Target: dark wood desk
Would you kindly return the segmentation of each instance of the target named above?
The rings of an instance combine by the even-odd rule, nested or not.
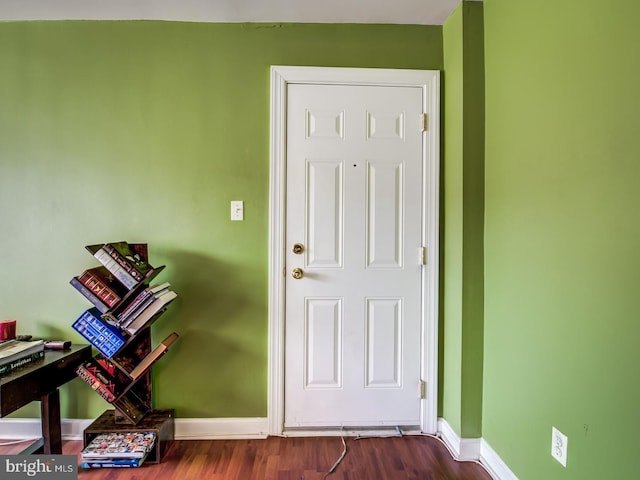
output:
[[[0,378],[0,417],[4,417],[33,401],[41,401],[41,409],[42,439],[21,453],[62,454],[62,448],[59,387],[72,379],[76,378],[75,370],[78,365],[91,357],[92,353],[90,345],[72,345],[71,349],[62,351],[46,350],[44,359],[32,365],[21,368],[10,374]]]

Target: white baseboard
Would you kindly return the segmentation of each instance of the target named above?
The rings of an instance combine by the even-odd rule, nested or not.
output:
[[[264,438],[268,436],[269,427],[267,418],[256,418],[185,418],[175,419],[175,436],[176,440],[199,439],[241,439]]]
[[[519,480],[516,476],[502,460],[499,456],[483,438],[482,440],[480,461],[494,478],[500,480]]]
[[[438,421],[438,429],[444,442],[449,448],[455,458],[460,461],[479,461],[481,454],[481,438],[467,439],[461,439],[445,419],[441,418]]]
[[[268,422],[266,418],[226,418],[220,419],[204,418],[188,419],[175,419],[175,439],[238,439],[267,438]],[[31,439],[41,438],[41,426],[40,419],[32,418],[0,419],[0,439],[26,440]],[[82,440],[84,429],[92,423],[93,419],[64,419],[61,421],[62,437],[66,440]]]
[[[463,461],[477,461],[484,467],[494,480],[519,480],[514,474],[485,440],[481,438],[473,439],[461,439],[444,418],[438,418],[438,430],[442,439],[449,449],[456,460]]]
[[[0,439],[4,440],[8,439],[15,440],[37,439],[41,437],[41,427],[40,420],[36,419],[18,419],[11,418],[7,419],[0,419]]]

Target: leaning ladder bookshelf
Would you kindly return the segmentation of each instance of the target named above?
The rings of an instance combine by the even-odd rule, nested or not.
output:
[[[168,282],[156,284],[151,283],[166,266],[153,267],[149,262],[147,244],[121,241],[87,246],[85,247],[100,264],[71,279],[70,284],[91,303],[92,307],[83,312],[73,324],[73,328],[92,344],[98,353],[78,367],[75,373],[114,408],[107,410],[84,431],[84,442],[85,448],[99,433],[153,431],[156,435],[156,445],[146,460],[150,463],[160,463],[161,456],[174,436],[173,409],[155,410],[153,406],[151,367],[179,337],[174,331],[154,348],[152,344],[151,326],[166,310],[168,306],[177,296]]]

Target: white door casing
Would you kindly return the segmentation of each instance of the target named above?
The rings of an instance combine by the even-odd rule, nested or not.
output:
[[[270,209],[269,358],[269,433],[280,434],[286,426],[384,425],[388,424],[419,425],[423,432],[436,432],[437,384],[438,177],[439,149],[439,73],[430,71],[292,67],[272,67],[272,137]],[[324,151],[320,141],[315,151],[295,153],[306,158],[289,173],[307,185],[289,194],[303,198],[290,199],[288,215],[297,218],[289,232],[285,229],[286,201],[286,150],[287,108],[297,108],[296,116],[304,120],[297,135],[306,136],[314,144],[312,125],[318,137],[344,134],[344,127],[374,148],[358,157],[347,153],[341,156],[362,159],[348,164],[337,160],[336,152]],[[422,146],[422,164],[410,165],[402,160],[402,152],[391,154],[380,137],[402,137],[407,129],[417,129],[421,112],[428,112],[429,126],[425,133],[414,137],[414,152]],[[357,92],[364,92],[369,99],[390,95],[390,102],[405,102],[396,115],[376,105],[345,115],[348,120],[359,117],[357,123],[346,122],[344,111],[332,112],[323,107],[332,98],[345,105],[359,102]],[[309,210],[314,198],[324,204],[345,201],[365,213],[352,218],[340,218],[341,209],[329,208],[318,212],[326,218],[313,220],[305,227],[300,219],[315,214]],[[285,290],[306,300],[296,303],[298,310],[287,314],[306,320],[287,325],[288,333],[301,341],[284,343],[286,310]],[[294,391],[284,378],[285,354],[301,359],[288,373],[298,378]],[[359,290],[356,286],[368,283],[372,285],[394,285],[398,288],[360,289],[358,301],[349,303],[340,293]],[[326,406],[342,398],[352,405],[336,417]],[[295,105],[295,97],[306,98],[329,92],[325,102],[320,98],[312,105]],[[406,193],[403,178],[419,176],[419,190]],[[353,371],[354,378],[342,378],[342,362],[363,364]],[[289,253],[293,240],[310,243],[302,256]],[[285,384],[289,395],[303,395],[296,412],[295,402],[288,404],[285,417]],[[426,399],[418,401],[418,379],[426,380]],[[290,280],[290,270],[297,266],[305,271],[301,280]],[[419,266],[418,253],[420,244],[426,247],[426,266]],[[403,319],[407,314],[421,320],[408,325]],[[374,350],[386,360],[376,366]],[[410,414],[393,414],[393,405]],[[407,215],[411,221],[405,227],[398,224]],[[397,202],[379,202],[390,194]],[[346,234],[348,242],[332,242]],[[374,273],[368,281],[361,275]],[[376,234],[375,225],[385,225]],[[345,318],[353,323],[349,326],[342,323]],[[349,385],[358,385],[354,392]]]

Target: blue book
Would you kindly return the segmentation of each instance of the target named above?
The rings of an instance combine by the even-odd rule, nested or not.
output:
[[[101,319],[100,311],[96,308],[92,308],[87,310],[76,320],[72,326],[79,333],[94,346],[95,346],[104,357],[110,358],[117,353],[126,342],[127,339],[118,328],[107,323]]]
[[[81,461],[81,468],[87,469],[94,468],[135,468],[140,466],[143,462],[145,458],[131,458],[129,459],[112,459],[85,461]]]

